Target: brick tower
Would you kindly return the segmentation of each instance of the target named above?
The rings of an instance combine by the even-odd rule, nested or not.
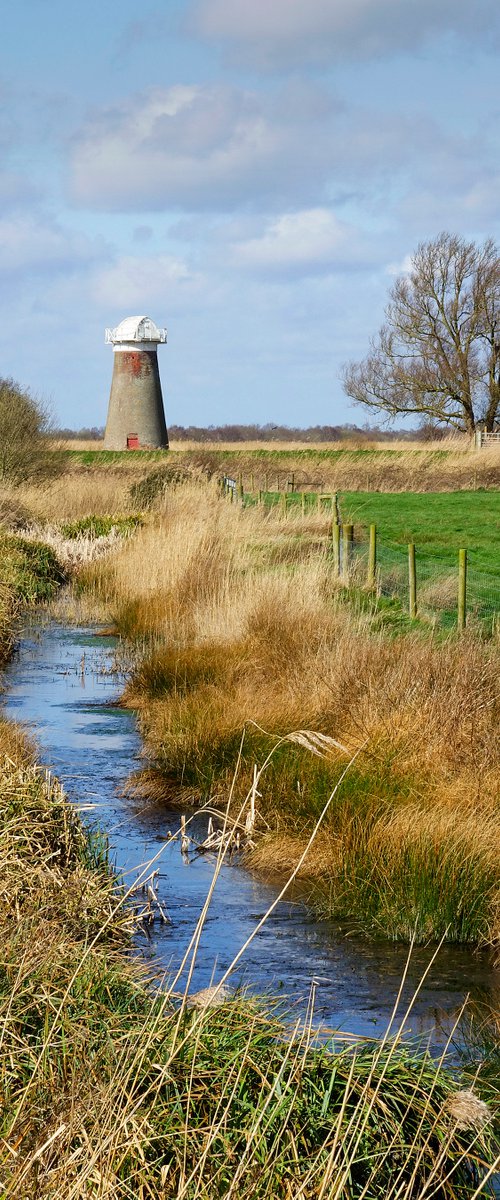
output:
[[[105,329],[105,342],[114,346],[114,365],[104,443],[104,448],[117,450],[130,449],[168,448],[168,435],[166,426],[157,356],[157,345],[166,342],[166,330],[158,328],[148,316],[135,316],[126,318],[114,329]]]

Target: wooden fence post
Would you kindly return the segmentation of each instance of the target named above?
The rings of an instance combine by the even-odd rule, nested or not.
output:
[[[340,565],[341,543],[340,532],[341,528],[339,523],[334,520],[332,523],[332,538],[333,560],[334,573],[337,578],[340,576]]]
[[[263,498],[264,494],[262,490],[259,490],[258,495],[258,502],[259,506],[263,506]]]
[[[376,524],[371,524],[369,528],[368,568],[367,569],[367,586],[371,588],[375,587],[376,577],[376,547],[377,541],[376,528]]]
[[[409,615],[411,619],[415,619],[417,615],[417,590],[416,569],[415,546],[413,542],[408,545],[409,586]]]
[[[462,548],[459,552],[458,587],[458,630],[463,631],[466,625],[466,599],[467,577],[467,550]]]
[[[347,583],[350,566],[352,559],[353,544],[354,538],[354,526],[351,524],[342,524],[343,550],[343,562],[342,564],[344,577]]]

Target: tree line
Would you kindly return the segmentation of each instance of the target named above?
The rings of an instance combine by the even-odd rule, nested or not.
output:
[[[207,443],[248,442],[287,442],[326,443],[348,441],[364,442],[402,440],[439,440],[448,433],[446,427],[425,420],[413,429],[397,429],[365,424],[319,425],[304,427],[271,424],[234,424],[202,426],[169,424],[170,441]],[[74,439],[99,442],[104,437],[104,426],[75,428],[60,428],[54,431],[54,436],[62,441]]]

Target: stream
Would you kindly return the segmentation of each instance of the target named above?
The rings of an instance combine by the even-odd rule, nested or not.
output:
[[[117,705],[124,678],[113,668],[115,639],[102,637],[95,628],[66,626],[40,617],[28,626],[4,675],[5,692],[3,707],[6,716],[27,726],[37,739],[41,761],[56,773],[82,817],[108,833],[112,861],[128,888],[143,866],[161,852],[155,866],[159,872],[159,900],[169,914],[171,924],[154,923],[150,936],[137,937],[138,952],[159,963],[168,976],[175,973],[190,939],[212,879],[215,859],[207,854],[185,864],[177,842],[166,844],[165,836],[179,827],[180,813],[125,797],[120,793],[128,776],[140,764],[141,742],[133,713]],[[315,986],[315,1022],[332,1030],[363,1036],[381,1036],[388,1024],[407,958],[407,947],[343,936],[334,922],[315,922],[299,900],[280,902],[239,963],[232,979],[233,986],[243,985],[251,991],[283,998],[283,1006],[294,1017],[304,1015],[313,979]],[[278,882],[256,876],[233,861],[222,866],[200,942],[191,988],[193,992],[218,980],[280,889]],[[406,1025],[408,1032],[428,1039],[436,1051],[442,1046],[467,993],[480,1007],[500,986],[500,972],[494,972],[486,957],[455,946],[443,948],[424,983]],[[432,955],[428,948],[417,948],[413,955],[398,1011],[399,1023]],[[197,840],[204,840],[207,817],[196,816],[189,830]]]

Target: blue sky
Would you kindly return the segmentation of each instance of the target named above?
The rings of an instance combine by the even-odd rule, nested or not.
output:
[[[11,376],[51,403],[58,423],[74,427],[105,423],[113,354],[104,344],[104,328],[131,314],[146,313],[169,330],[169,345],[159,351],[168,421],[179,424],[268,421],[302,424],[366,420],[366,414],[348,403],[338,379],[343,361],[363,356],[382,319],[388,288],[419,242],[448,229],[471,239],[500,238],[500,91],[498,87],[500,12],[496,0],[279,0],[169,0],[156,7],[125,0],[68,5],[61,0],[20,0],[3,11],[0,83],[0,375]]]

